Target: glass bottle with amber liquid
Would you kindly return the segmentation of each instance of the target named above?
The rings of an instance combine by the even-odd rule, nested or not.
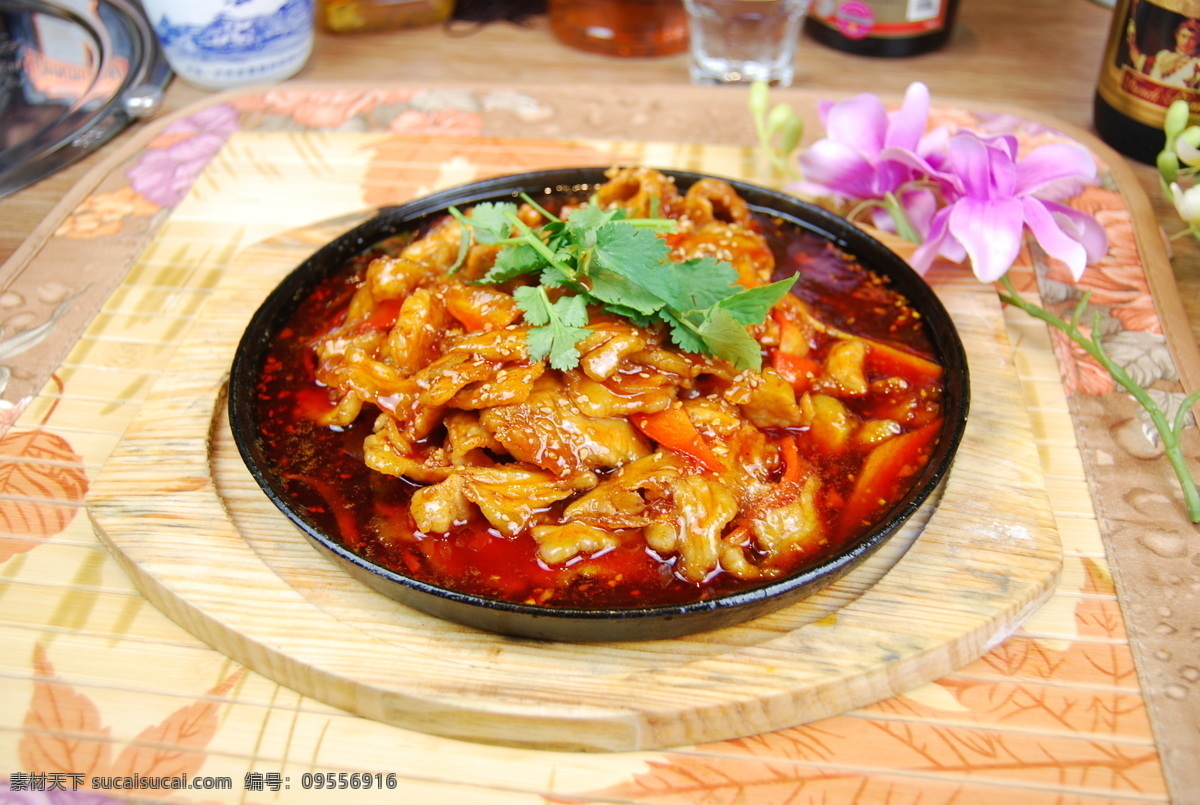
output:
[[[681,0],[550,0],[548,4],[549,25],[554,35],[564,43],[583,50],[606,55],[638,57],[671,55],[685,51],[688,45],[687,16]]]
[[[1200,120],[1200,3],[1194,0],[1117,0],[1094,99],[1094,125],[1102,139],[1122,154],[1153,165],[1166,140],[1162,129],[1166,110],[1175,100],[1182,99],[1189,103],[1193,124]]]
[[[325,30],[335,33],[353,33],[379,30],[409,28],[442,23],[452,15],[455,4],[454,0],[316,0],[317,19]]]

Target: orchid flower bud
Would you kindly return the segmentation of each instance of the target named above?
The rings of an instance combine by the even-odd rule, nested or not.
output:
[[[1200,225],[1200,185],[1191,187],[1185,190],[1176,183],[1172,183],[1171,188],[1174,205],[1180,217],[1190,225],[1195,226]]]
[[[1183,163],[1191,167],[1200,166],[1200,127],[1191,126],[1180,133],[1175,143],[1175,152]]]
[[[789,121],[795,118],[795,114],[791,106],[787,104],[782,103],[774,106],[770,111],[767,118],[767,129],[773,135],[781,131],[788,125]]]
[[[769,101],[769,87],[767,83],[763,81],[754,81],[750,86],[748,98],[748,106],[753,116],[758,119],[762,119],[766,117]]]
[[[1164,119],[1164,132],[1169,142],[1179,135],[1188,125],[1190,114],[1189,106],[1187,101],[1181,99],[1173,102],[1168,109]]]
[[[1178,155],[1173,149],[1164,149],[1157,155],[1156,164],[1164,187],[1167,185],[1173,185],[1178,177],[1180,165],[1180,160]]]
[[[797,116],[789,119],[784,125],[780,134],[779,141],[779,148],[782,153],[789,154],[797,147],[804,133],[804,123],[803,119]]]

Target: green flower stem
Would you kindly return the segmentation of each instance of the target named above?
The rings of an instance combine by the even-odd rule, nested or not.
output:
[[[897,228],[897,234],[906,240],[916,243],[921,243],[923,239],[911,223],[903,206],[895,196],[890,192],[886,194],[887,208],[894,220]]]
[[[902,205],[893,193],[888,192],[883,200],[873,199],[864,199],[855,206],[846,217],[851,220],[855,220],[868,210],[878,208],[890,214],[897,229],[897,236],[907,241],[920,244],[923,239],[911,223]]]
[[[783,103],[770,105],[770,89],[764,81],[752,82],[748,95],[748,103],[761,153],[765,154],[773,169],[787,180],[798,181],[802,176],[793,165],[791,157],[803,135],[805,121],[795,113],[790,105]]]
[[[1177,240],[1187,236],[1193,236],[1200,239],[1200,227],[1196,224],[1190,223],[1187,228],[1175,233],[1167,238],[1171,241]]]
[[[1166,455],[1177,477],[1183,492],[1188,515],[1193,523],[1200,523],[1200,495],[1182,450],[1180,438],[1187,410],[1200,399],[1200,389],[1189,395],[1179,409],[1173,423],[1168,422],[1166,415],[1150,395],[1119,365],[1109,357],[1098,340],[1084,335],[1079,328],[1078,323],[1091,293],[1085,293],[1068,321],[1026,300],[1015,291],[1008,276],[1004,275],[1000,280],[1008,293],[1001,294],[1001,299],[1059,330],[1100,363],[1119,384],[1127,390],[1149,415],[1162,441]]]

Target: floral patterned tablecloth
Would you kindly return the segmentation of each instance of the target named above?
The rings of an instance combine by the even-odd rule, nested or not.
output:
[[[659,752],[577,755],[460,743],[370,722],[315,702],[234,664],[149,606],[97,541],[81,509],[85,493],[183,331],[240,250],[315,221],[335,219],[485,176],[550,167],[638,162],[769,182],[754,152],[738,144],[579,136],[594,109],[579,111],[557,90],[299,88],[230,93],[147,129],[137,145],[115,155],[0,273],[0,500],[0,632],[4,694],[0,701],[0,800],[19,802],[322,802],[330,799],[304,774],[357,771],[359,786],[345,801],[464,802],[1013,802],[1196,802],[1200,663],[1196,658],[1198,548],[1170,474],[1132,404],[1091,359],[1012,310],[1007,320],[1066,557],[1061,588],[1018,633],[963,669],[931,685],[841,716],[757,737]],[[1178,367],[1148,275],[1149,244],[1127,181],[1105,164],[1105,182],[1074,202],[1102,220],[1111,241],[1110,256],[1077,284],[1030,248],[1016,274],[1022,290],[1066,308],[1087,288],[1110,353],[1169,406],[1179,401]],[[1065,135],[1021,116],[942,109],[940,121],[1017,133],[1024,148]],[[636,130],[639,115],[687,116],[660,100],[618,107]],[[89,790],[98,783],[132,782],[137,791]],[[954,267],[939,265],[932,281],[953,281]],[[174,782],[194,785],[170,792],[150,787]],[[227,780],[228,789],[195,788]]]

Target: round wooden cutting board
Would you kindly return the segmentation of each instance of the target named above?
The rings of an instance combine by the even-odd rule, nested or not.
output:
[[[356,221],[339,220],[298,230],[244,251],[232,264],[92,487],[86,506],[98,532],[147,598],[184,627],[233,659],[299,692],[369,718],[447,737],[541,748],[614,751],[650,749],[734,738],[795,725],[866,705],[931,681],[973,660],[1010,633],[1051,594],[1061,567],[1061,551],[996,294],[979,283],[937,286],[960,330],[971,364],[973,397],[969,423],[953,471],[911,524],[864,565],[814,598],[743,625],[669,641],[592,644],[551,643],[497,636],[424,616],[366,588],[319,555],[262,494],[240,461],[224,418],[224,389],[235,346],[255,308],[286,272]]]

